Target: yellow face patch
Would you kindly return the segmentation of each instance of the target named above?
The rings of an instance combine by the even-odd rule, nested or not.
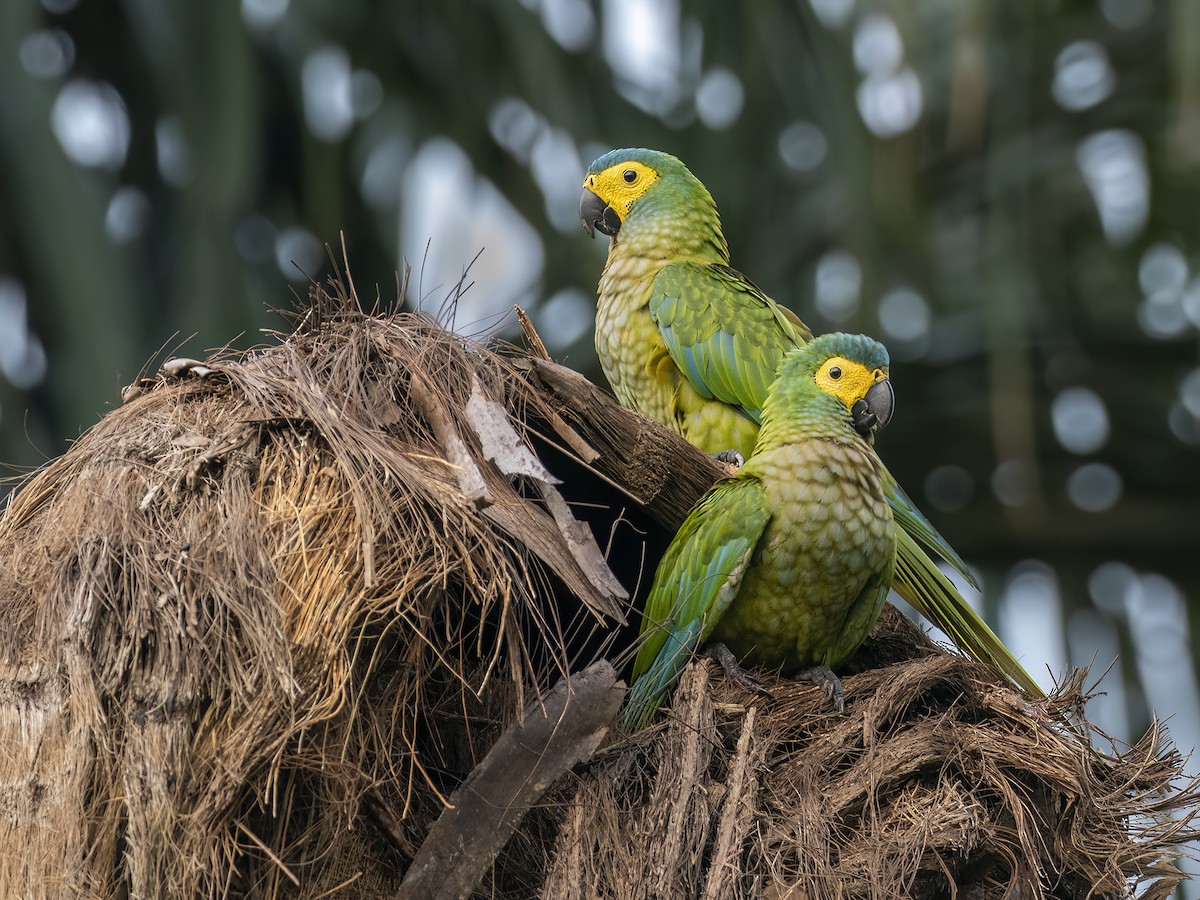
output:
[[[839,398],[847,408],[851,408],[860,400],[864,398],[868,390],[876,383],[889,377],[885,369],[869,369],[860,363],[836,356],[826,361],[815,375],[815,381],[821,389]]]
[[[590,174],[585,177],[583,187],[590,190],[598,196],[624,221],[633,203],[642,196],[659,176],[655,170],[639,162],[629,161],[612,166],[597,174]]]

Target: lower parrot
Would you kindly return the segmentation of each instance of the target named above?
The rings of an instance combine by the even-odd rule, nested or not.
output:
[[[676,157],[654,150],[624,149],[609,152],[592,163],[584,177],[580,207],[581,223],[590,237],[597,231],[610,236],[609,256],[600,280],[596,325],[596,345],[600,362],[619,402],[665,424],[709,454],[732,450],[746,456],[755,448],[768,389],[786,353],[812,340],[812,333],[796,315],[767,296],[743,274],[729,266],[728,249],[713,198],[701,182]],[[897,556],[892,588],[943,631],[969,656],[985,662],[1035,696],[1043,696],[1038,685],[963,598],[928,554],[937,554],[975,585],[964,562],[914,505],[885,468],[881,482],[896,523]]]
[[[884,491],[885,471],[870,442],[875,428],[887,424],[894,404],[885,348],[866,336],[828,333],[787,354],[763,404],[760,429],[753,450],[737,472],[711,489],[693,509],[661,560],[647,602],[625,721],[630,730],[643,727],[660,707],[694,650],[707,641],[730,652],[715,654],[729,667],[733,658],[771,667],[781,666],[823,686],[841,709],[843,688],[832,671],[862,643],[879,615],[894,576],[897,528]]]

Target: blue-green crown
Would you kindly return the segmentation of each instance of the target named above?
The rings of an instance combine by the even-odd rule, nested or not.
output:
[[[891,362],[886,348],[879,342],[865,335],[835,332],[821,335],[798,348],[788,352],[780,369],[780,375],[798,370],[814,374],[825,361],[834,356],[838,356],[860,363],[869,369],[881,368],[887,371]]]
[[[688,171],[682,161],[668,153],[644,148],[621,148],[612,150],[593,161],[586,174],[597,174],[615,165],[626,162],[638,162],[653,169],[663,178],[674,171]]]

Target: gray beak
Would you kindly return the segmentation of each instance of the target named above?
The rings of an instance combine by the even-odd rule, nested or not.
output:
[[[589,189],[584,188],[580,200],[580,218],[582,226],[589,237],[593,237],[596,230],[608,236],[614,236],[620,228],[621,222],[615,211],[605,204],[601,198]]]
[[[867,392],[863,399],[857,402],[851,410],[853,416],[855,429],[864,437],[871,435],[874,431],[887,425],[892,417],[895,405],[894,391],[889,380],[885,378],[875,383]]]

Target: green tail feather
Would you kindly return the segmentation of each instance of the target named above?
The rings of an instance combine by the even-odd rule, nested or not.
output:
[[[936,566],[905,530],[897,528],[897,561],[893,587],[905,600],[948,635],[953,642],[973,659],[986,663],[1013,681],[1033,697],[1044,698],[1045,693],[989,627],[973,610],[946,576]]]
[[[969,584],[977,590],[982,590],[974,575],[970,571],[965,562],[916,507],[890,473],[886,473],[885,496],[892,508],[895,521],[899,528],[930,552],[942,558],[967,580]]]
[[[628,731],[640,730],[653,718],[676,683],[683,668],[694,652],[700,641],[702,625],[699,620],[694,620],[680,633],[672,633],[647,670],[635,677],[624,714],[624,723]]]

